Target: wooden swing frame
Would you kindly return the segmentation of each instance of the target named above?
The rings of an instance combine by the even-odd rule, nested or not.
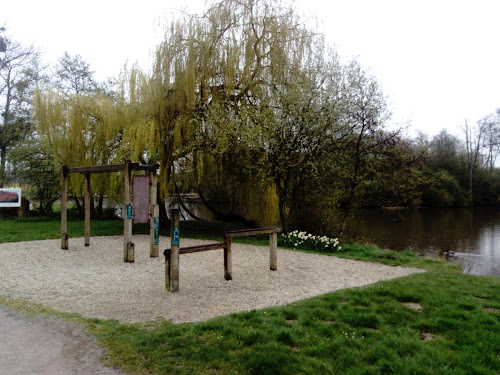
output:
[[[159,245],[157,240],[158,236],[159,224],[158,220],[159,214],[159,208],[157,204],[157,174],[156,172],[159,168],[159,164],[145,164],[133,163],[128,159],[122,164],[116,164],[87,167],[71,167],[63,166],[61,169],[61,249],[68,249],[69,237],[67,233],[67,205],[68,181],[70,173],[79,173],[84,175],[85,179],[85,227],[84,246],[90,246],[90,208],[91,192],[90,177],[92,173],[98,173],[123,172],[124,194],[123,219],[124,221],[124,262],[134,262],[134,245],[132,242],[132,217],[127,212],[127,207],[131,207],[132,203],[131,198],[131,174],[133,170],[144,170],[149,176],[150,232],[150,257],[159,257]]]

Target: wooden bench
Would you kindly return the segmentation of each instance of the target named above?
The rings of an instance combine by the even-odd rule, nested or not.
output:
[[[281,229],[277,227],[269,227],[267,228],[261,228],[240,230],[228,231],[224,233],[225,237],[225,241],[221,242],[188,247],[178,248],[178,253],[173,256],[171,248],[164,251],[165,259],[165,281],[166,289],[174,292],[178,291],[179,279],[179,255],[219,249],[224,249],[224,278],[227,280],[232,280],[232,252],[231,250],[233,237],[238,237],[268,234],[270,235],[270,270],[277,270],[277,235]]]
[[[275,227],[268,227],[264,228],[246,229],[240,230],[226,231],[225,234],[226,241],[228,248],[227,252],[228,254],[228,258],[231,259],[231,245],[233,237],[240,237],[260,235],[265,234],[269,234],[270,252],[270,270],[277,270],[277,235],[281,230],[281,228]]]
[[[226,280],[232,280],[232,275],[230,271],[230,267],[227,260],[227,246],[226,242],[220,242],[218,243],[214,243],[203,245],[179,248],[179,254],[186,254],[206,251],[220,249],[224,249],[224,264],[225,274],[224,276]],[[166,283],[167,289],[169,289],[170,279],[172,264],[171,249],[166,249],[164,252],[165,258],[165,262],[166,270],[165,268],[166,279]],[[178,275],[178,269],[177,272]]]

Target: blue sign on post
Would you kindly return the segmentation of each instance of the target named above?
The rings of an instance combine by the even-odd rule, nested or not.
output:
[[[180,228],[176,226],[174,226],[172,232],[172,246],[179,246],[180,242]]]
[[[154,245],[159,245],[159,217],[155,217],[154,220]]]
[[[133,219],[133,209],[132,205],[127,205],[126,207],[126,211],[127,219]]]

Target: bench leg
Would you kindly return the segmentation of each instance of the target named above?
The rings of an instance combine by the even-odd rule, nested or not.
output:
[[[224,278],[227,280],[232,280],[232,261],[231,242],[232,242],[230,237],[226,237],[226,247],[224,247]]]

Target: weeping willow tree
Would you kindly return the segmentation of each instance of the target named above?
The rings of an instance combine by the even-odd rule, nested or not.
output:
[[[321,172],[318,163],[339,141],[356,131],[344,118],[351,105],[344,103],[350,88],[342,86],[344,72],[333,49],[327,48],[323,37],[305,24],[293,8],[278,1],[264,0],[223,0],[210,4],[202,15],[183,15],[167,24],[164,40],[157,46],[153,67],[148,73],[135,68],[123,74],[120,94],[114,99],[91,95],[60,98],[56,93],[42,92],[37,97],[36,116],[39,128],[47,143],[53,146],[55,158],[65,164],[92,165],[129,158],[135,161],[160,162],[161,194],[165,197],[181,184],[183,190],[197,189],[202,196],[226,202],[232,213],[264,223],[273,223],[280,220],[284,230],[293,229],[303,211],[305,186],[309,187]]]
[[[66,95],[56,90],[46,88],[37,90],[34,102],[34,119],[35,129],[46,149],[50,150],[54,156],[54,164],[58,170],[62,165],[73,166],[89,166],[110,164],[119,160],[123,154],[121,138],[123,123],[123,115],[110,98],[102,95],[93,96],[85,95]],[[92,186],[98,197],[100,209],[105,193],[111,198],[113,196],[109,192],[117,191],[117,186],[112,183],[115,179],[105,175],[93,175],[92,180]],[[83,195],[83,176],[73,175],[70,181],[70,190],[78,208],[83,208],[81,202]]]
[[[224,194],[234,208],[242,214],[269,222],[276,221],[278,202],[285,202],[270,171],[262,168],[268,155],[271,137],[278,117],[283,115],[278,111],[280,93],[296,81],[296,75],[305,80],[303,70],[309,69],[324,57],[325,49],[322,37],[306,27],[293,9],[277,1],[249,0],[239,1],[226,0],[212,3],[202,16],[190,15],[173,22],[166,28],[165,39],[157,48],[155,64],[149,82],[141,89],[148,118],[141,126],[135,126],[132,132],[137,150],[148,150],[161,162],[164,189],[170,187],[178,169],[172,167],[178,160],[183,160],[183,165],[189,164],[195,177],[194,184],[205,192]],[[287,203],[280,203],[285,212]]]

